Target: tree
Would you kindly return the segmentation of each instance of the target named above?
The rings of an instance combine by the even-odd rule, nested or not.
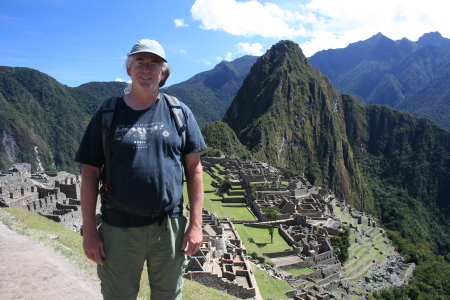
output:
[[[232,187],[232,185],[231,181],[230,181],[228,176],[225,176],[224,180],[221,182],[220,189],[218,194],[221,195],[228,192]]]
[[[277,207],[267,207],[262,210],[262,211],[267,218],[271,221],[276,221],[281,216],[280,209]],[[271,237],[271,243],[273,243],[273,237],[275,226],[274,228],[273,222],[268,229],[268,230]]]

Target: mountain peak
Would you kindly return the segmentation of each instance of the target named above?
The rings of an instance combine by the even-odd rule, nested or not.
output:
[[[241,88],[225,114],[224,119],[237,134],[245,128],[254,120],[265,114],[270,107],[276,102],[287,97],[290,90],[287,86],[291,84],[291,77],[301,77],[304,75],[295,75],[307,72],[315,72],[311,66],[298,45],[291,41],[283,40],[273,46],[262,56],[257,61],[251,69]]]
[[[417,43],[418,44],[422,46],[430,45],[430,44],[438,47],[442,49],[450,49],[450,39],[442,37],[442,35],[438,32],[431,32],[423,34],[418,40]]]

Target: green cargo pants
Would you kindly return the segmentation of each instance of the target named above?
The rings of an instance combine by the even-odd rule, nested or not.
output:
[[[100,225],[99,231],[103,239],[106,255],[103,266],[98,265],[98,275],[101,281],[101,289],[104,299],[111,300],[136,299],[139,291],[140,281],[145,261],[147,262],[148,274],[152,300],[178,300],[182,298],[181,290],[183,282],[182,275],[187,262],[186,257],[181,250],[182,241],[187,221],[185,216],[166,219],[161,224],[157,223],[142,227],[125,228],[112,226],[105,224]]]

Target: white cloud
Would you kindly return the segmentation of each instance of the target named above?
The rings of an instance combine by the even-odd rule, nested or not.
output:
[[[249,37],[256,36],[275,39],[291,39],[299,43],[307,57],[319,50],[345,47],[350,43],[366,39],[380,32],[394,40],[405,37],[415,42],[422,34],[433,31],[438,31],[444,36],[450,36],[450,29],[447,10],[443,9],[441,0],[429,0],[425,3],[420,1],[400,0],[384,0],[372,1],[350,0],[306,0],[294,7],[290,2],[290,11],[282,8],[283,3],[278,4],[254,0],[243,2],[235,0],[196,0],[191,9],[193,19],[200,22],[200,29],[223,31],[233,35]],[[246,46],[241,45],[242,49]]]
[[[233,58],[233,53],[229,52],[227,52],[225,56],[225,60],[227,61],[231,61]]]
[[[394,40],[405,37],[415,42],[422,34],[433,31],[440,31],[442,35],[450,34],[447,18],[445,10],[439,9],[441,3],[436,0],[430,0],[426,3],[406,0],[380,0],[375,2],[352,0],[313,0],[308,3],[299,6],[301,10],[310,14],[310,31],[308,35],[310,40],[300,45],[308,57],[319,50],[325,49],[346,47],[349,43],[369,38],[379,32]]]
[[[116,77],[115,82],[124,82],[126,81],[121,78],[117,78]]]
[[[182,49],[179,50],[180,54],[186,55],[184,54],[186,54],[186,50]]]
[[[251,43],[238,43],[239,52],[256,56],[260,56],[264,54],[262,51],[263,46],[259,43],[249,44]]]
[[[234,0],[197,0],[191,8],[193,19],[201,22],[201,28],[207,30],[222,30],[233,35],[240,35],[248,37],[256,35],[260,35],[264,37],[295,37],[303,34],[304,30],[302,25],[298,22],[290,26],[289,24],[298,20],[298,15],[288,11],[284,11],[275,4],[271,3],[260,4],[257,0],[253,0],[246,2],[238,2]]]
[[[175,19],[174,21],[175,27],[179,28],[180,27],[187,27],[188,25],[189,24],[185,24],[185,22],[183,18],[179,19]]]

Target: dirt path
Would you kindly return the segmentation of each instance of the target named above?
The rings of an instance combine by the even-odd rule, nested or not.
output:
[[[100,286],[96,283],[86,274],[64,257],[48,248],[13,231],[0,222],[0,299],[5,300],[15,300],[19,299],[28,300],[43,300],[52,299],[75,300],[91,300],[102,299],[100,291]]]

